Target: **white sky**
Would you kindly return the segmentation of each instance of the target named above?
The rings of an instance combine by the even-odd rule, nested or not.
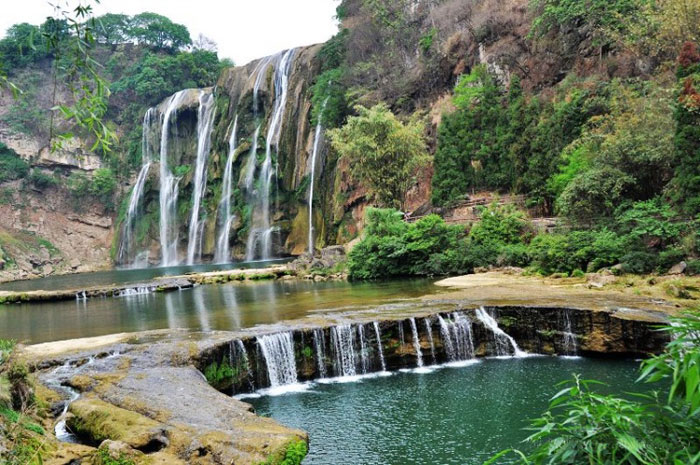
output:
[[[201,33],[217,42],[220,57],[230,57],[240,66],[256,58],[266,56],[288,48],[324,42],[337,32],[337,24],[333,17],[340,0],[104,0],[94,7],[97,16],[107,12],[133,15],[146,11],[162,14],[173,21],[187,26],[193,39]],[[0,0],[2,7],[0,14],[0,37],[13,24],[24,22],[39,24],[54,12],[50,4],[76,5],[79,0]]]

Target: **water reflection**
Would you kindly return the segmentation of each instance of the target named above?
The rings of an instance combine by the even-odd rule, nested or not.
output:
[[[406,280],[380,283],[367,283],[288,281],[269,281],[200,286],[190,290],[127,296],[118,298],[98,298],[79,301],[10,305],[0,306],[0,337],[11,338],[27,343],[36,343],[49,341],[155,329],[182,328],[213,330],[235,330],[262,324],[270,324],[283,320],[301,318],[317,311],[329,312],[345,310],[350,307],[368,307],[422,295],[437,291],[430,280]]]

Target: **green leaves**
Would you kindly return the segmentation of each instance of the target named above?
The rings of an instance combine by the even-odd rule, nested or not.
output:
[[[639,380],[668,392],[666,401],[654,393],[631,393],[625,398],[603,395],[595,391],[597,381],[583,380],[578,376],[565,383],[565,387],[552,397],[548,410],[540,417],[532,421],[532,433],[524,442],[533,447],[529,452],[507,450],[498,454],[485,463],[497,463],[496,460],[509,454],[516,454],[520,464],[556,464],[627,465],[700,464],[700,397],[698,368],[700,363],[700,313],[695,311],[672,321],[671,326],[665,328],[673,337],[663,354],[643,362]]]
[[[359,115],[348,118],[347,123],[341,128],[327,131],[333,147],[349,164],[353,177],[365,187],[375,202],[384,207],[403,208],[405,196],[410,186],[415,182],[417,170],[429,160],[424,135],[424,124],[417,119],[404,123],[397,118],[385,104],[378,104],[371,108],[359,106],[354,108]]]

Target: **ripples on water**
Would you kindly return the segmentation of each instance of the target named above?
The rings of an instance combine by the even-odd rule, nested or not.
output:
[[[306,391],[277,396],[263,396],[246,400],[254,405],[259,414],[270,416],[286,425],[307,430],[310,435],[310,452],[305,464],[479,464],[501,450],[511,447],[524,447],[520,443],[528,434],[521,429],[528,425],[528,419],[540,415],[546,407],[549,399],[557,390],[555,383],[570,378],[572,373],[582,373],[584,377],[602,380],[612,384],[606,390],[616,392],[629,391],[636,379],[636,366],[635,362],[545,357],[515,359],[490,359],[460,367],[447,367],[423,374],[412,372],[396,373],[388,377],[370,377],[354,383],[312,384]]]

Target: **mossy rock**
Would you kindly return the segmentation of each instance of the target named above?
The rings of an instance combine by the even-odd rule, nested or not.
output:
[[[71,404],[69,409],[72,415],[67,420],[68,427],[78,436],[85,439],[94,445],[106,440],[120,441],[137,450],[157,450],[167,445],[168,441],[162,424],[137,413],[123,409],[95,398],[84,398],[76,401]]]

